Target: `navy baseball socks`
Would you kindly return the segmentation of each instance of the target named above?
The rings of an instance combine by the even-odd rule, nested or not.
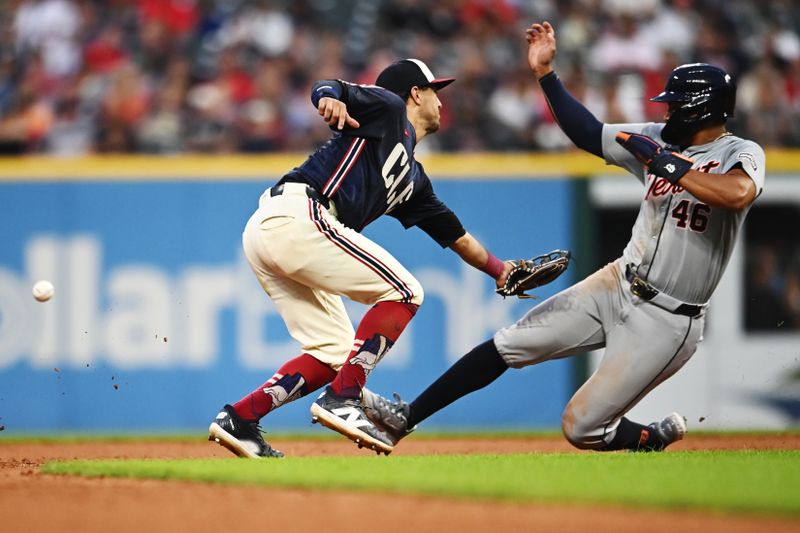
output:
[[[671,444],[683,439],[687,431],[686,419],[677,413],[672,413],[658,422],[654,422],[646,426],[631,421],[624,417],[620,421],[614,437],[610,443],[599,450],[606,451],[625,450],[646,452],[657,451],[662,451]]]
[[[509,367],[494,345],[493,339],[489,339],[471,350],[454,364],[409,405],[409,427],[413,427],[435,413],[464,396],[487,386],[500,377]]]
[[[451,367],[412,402],[408,404],[395,393],[393,401],[383,397],[365,388],[362,392],[362,401],[367,417],[390,437],[393,445],[416,429],[416,425],[453,402],[470,393],[485,387],[497,379],[509,368],[497,350],[492,339],[474,348]]]
[[[218,443],[239,457],[250,458],[283,457],[283,453],[273,448],[265,442],[261,433],[261,429],[257,422],[243,420],[237,415],[232,406],[226,404],[209,427],[209,440]]]

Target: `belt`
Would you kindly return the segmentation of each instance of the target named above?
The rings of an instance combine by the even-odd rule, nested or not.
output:
[[[329,198],[324,196],[310,185],[297,182],[284,182],[270,188],[269,193],[272,197],[281,195],[287,192],[303,191],[307,197],[319,203],[327,210],[331,210],[331,202]]]
[[[676,299],[657,290],[644,280],[634,274],[634,270],[630,264],[625,267],[625,276],[630,285],[631,294],[632,293],[640,298],[672,313],[692,317],[699,315],[703,310],[705,306],[699,305],[688,304]]]

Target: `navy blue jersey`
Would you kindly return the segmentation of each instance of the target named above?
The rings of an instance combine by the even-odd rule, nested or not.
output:
[[[312,102],[318,88],[327,87],[345,103],[349,114],[359,122],[360,127],[356,129],[346,126],[307,158],[304,163],[287,174],[281,181],[295,181],[308,183],[335,203],[338,220],[349,227],[359,232],[379,216],[386,214],[396,218],[407,228],[433,216],[453,213],[435,195],[431,183],[422,166],[414,159],[413,152],[416,141],[416,132],[407,118],[405,102],[396,94],[377,86],[357,85],[342,81],[318,81],[312,94]]]

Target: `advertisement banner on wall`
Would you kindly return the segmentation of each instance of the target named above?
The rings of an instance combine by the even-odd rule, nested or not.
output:
[[[3,208],[0,212],[0,403],[0,422],[8,432],[203,431],[222,405],[236,401],[268,379],[282,363],[300,352],[244,260],[240,234],[268,181],[183,181],[113,181],[7,182],[0,185]],[[400,260],[422,282],[426,296],[424,305],[391,353],[370,376],[370,387],[387,395],[395,390],[410,398],[419,393],[465,352],[492,336],[495,330],[518,319],[536,300],[501,299],[494,294],[492,279],[464,264],[452,251],[441,248],[419,229],[404,230],[394,219],[384,217],[364,232]],[[517,259],[571,246],[570,182],[558,180],[473,180],[435,182],[437,193],[460,217],[465,227],[499,257]],[[555,428],[571,392],[572,376],[569,361],[557,361],[505,375],[489,387],[457,402],[429,420],[429,428]],[[283,407],[263,421],[266,428],[310,429],[308,408],[315,394]],[[56,296],[46,302],[34,301],[30,288],[40,278],[53,282]],[[570,273],[536,293],[543,298],[569,285]],[[366,309],[363,305],[346,304],[355,324]],[[531,221],[530,205],[536,204],[536,221]]]

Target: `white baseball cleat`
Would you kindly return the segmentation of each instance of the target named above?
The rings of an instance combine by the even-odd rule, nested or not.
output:
[[[319,423],[345,436],[357,444],[359,448],[366,447],[378,453],[390,454],[393,450],[392,439],[384,432],[375,426],[366,415],[359,399],[355,398],[347,398],[338,396],[329,385],[311,406],[312,423]]]

